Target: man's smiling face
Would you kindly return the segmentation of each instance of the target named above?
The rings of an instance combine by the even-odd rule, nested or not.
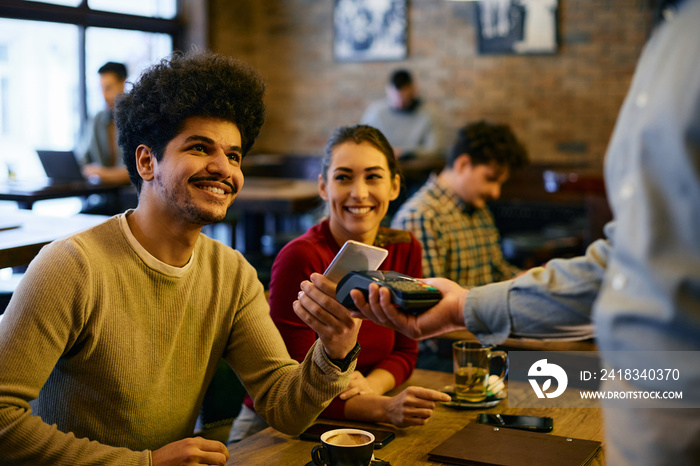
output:
[[[185,121],[179,134],[168,143],[160,161],[155,161],[154,171],[153,190],[161,211],[169,213],[176,220],[201,225],[218,222],[224,219],[228,208],[243,185],[244,180],[241,170],[242,153],[240,132],[235,124],[228,121],[206,117],[190,117]]]

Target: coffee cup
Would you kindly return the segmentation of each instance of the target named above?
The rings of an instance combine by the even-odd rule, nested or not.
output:
[[[453,343],[453,357],[455,380],[454,394],[458,401],[479,402],[486,399],[491,369],[491,359],[500,357],[503,361],[503,366],[497,381],[492,381],[492,386],[502,382],[507,372],[508,364],[507,354],[503,351],[493,351],[488,347],[483,347],[480,343],[464,340]]]
[[[316,445],[312,450],[311,456],[314,464],[320,466],[368,466],[372,459],[374,444],[374,435],[364,430],[349,428],[329,430],[321,435],[321,441],[322,445]]]

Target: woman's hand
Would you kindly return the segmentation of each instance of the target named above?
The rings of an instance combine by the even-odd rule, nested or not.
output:
[[[377,393],[368,380],[360,371],[354,371],[351,376],[351,380],[348,386],[339,396],[343,401],[358,395],[381,395],[381,393]]]
[[[293,306],[294,311],[300,319],[315,331],[329,358],[334,359],[344,359],[355,346],[362,319],[351,317],[350,311],[339,303],[335,297],[336,284],[324,276],[318,273],[313,273],[309,280],[301,283],[301,292],[298,300],[294,301]]]
[[[385,408],[386,421],[398,427],[418,426],[426,424],[432,415],[436,402],[447,402],[451,400],[450,396],[442,392],[421,387],[410,386],[397,395],[392,397],[387,397]]]

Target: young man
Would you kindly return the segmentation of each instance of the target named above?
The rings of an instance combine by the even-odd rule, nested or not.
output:
[[[418,96],[418,92],[410,72],[401,69],[393,72],[385,88],[386,98],[373,102],[369,105],[361,119],[362,123],[372,126],[380,130],[390,142],[398,159],[408,159],[416,157],[429,157],[437,155],[439,148],[439,142],[438,129],[435,117]]]
[[[84,157],[83,173],[86,177],[97,176],[103,181],[128,183],[129,176],[123,162],[123,153],[117,142],[117,133],[114,121],[114,107],[116,97],[124,92],[127,75],[127,70],[125,64],[113,62],[106,62],[98,71],[100,78],[100,84],[105,102],[106,108],[95,115],[90,126],[88,147]]]
[[[221,358],[226,359],[255,400],[255,408],[273,427],[290,434],[300,433],[348,384],[355,365],[359,323],[334,299],[310,289],[294,305],[297,314],[320,336],[301,364],[290,358],[269,314],[269,308],[255,270],[237,252],[201,234],[202,225],[221,220],[243,185],[241,161],[252,145],[264,120],[263,82],[253,70],[231,58],[205,53],[189,56],[175,55],[146,71],[131,91],[118,99],[116,119],[130,177],[139,192],[138,207],[89,230],[46,246],[30,265],[3,318],[0,328],[0,456],[2,464],[126,465],[225,464],[228,453],[223,443],[191,437],[204,394]]]
[[[499,198],[502,184],[508,179],[511,169],[523,165],[527,160],[526,151],[507,126],[483,122],[471,123],[459,130],[457,140],[451,149],[444,170],[437,176],[431,176],[424,186],[404,203],[393,218],[392,227],[411,231],[423,245],[423,277],[446,277],[465,286],[476,286],[511,278],[520,271],[503,259],[499,241],[499,234],[486,202]]]
[[[468,290],[445,279],[428,280],[443,291],[442,303],[416,318],[397,312],[390,302],[388,290],[371,286],[368,306],[359,291],[352,292],[365,317],[401,331],[414,338],[424,338],[465,326],[485,345],[497,345],[511,335],[556,333],[559,326],[595,323],[596,339],[605,366],[622,375],[602,382],[601,391],[620,395],[652,389],[651,398],[665,390],[682,393],[682,399],[665,400],[665,407],[620,408],[619,400],[603,399],[606,437],[605,456],[608,464],[638,466],[695,466],[700,464],[700,282],[700,104],[700,48],[687,45],[700,43],[700,0],[661,1],[665,20],[655,29],[640,58],[627,98],[622,107],[606,155],[606,184],[615,220],[605,228],[607,239],[594,242],[583,257],[565,260],[556,259],[515,279]],[[629,377],[624,373],[651,368],[677,369],[679,377]]]

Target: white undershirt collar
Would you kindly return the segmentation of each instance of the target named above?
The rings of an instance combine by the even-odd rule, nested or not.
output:
[[[139,257],[151,268],[164,274],[177,277],[183,276],[192,266],[194,254],[194,250],[187,263],[181,267],[172,266],[163,262],[151,254],[141,245],[133,234],[128,224],[127,217],[133,213],[133,209],[130,209],[119,216],[120,226],[127,240]]]

